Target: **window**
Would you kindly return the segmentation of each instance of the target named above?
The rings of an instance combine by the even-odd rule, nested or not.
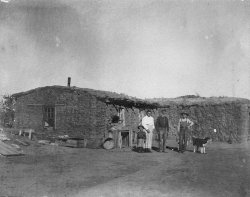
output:
[[[56,126],[55,125],[55,108],[50,106],[46,106],[44,109],[44,118],[45,126],[52,127]]]
[[[48,119],[50,119],[54,118],[54,108],[46,108],[46,112]]]

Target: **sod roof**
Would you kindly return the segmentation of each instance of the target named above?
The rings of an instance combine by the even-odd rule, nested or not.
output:
[[[86,88],[81,88],[73,86],[72,87],[62,86],[46,86],[37,88],[27,91],[14,94],[12,96],[17,98],[31,93],[45,89],[55,89],[59,91],[65,91],[76,92],[79,94],[83,93],[87,93],[108,104],[112,104],[124,106],[128,107],[149,108],[158,108],[169,107],[175,105],[191,106],[208,105],[233,104],[232,103],[246,104],[250,104],[250,100],[244,98],[228,97],[203,97],[192,95],[188,95],[175,98],[161,98],[141,99],[134,97],[129,96],[125,94],[112,92],[109,91],[97,90]]]
[[[46,89],[54,89],[60,91],[66,91],[75,92],[79,94],[83,93],[87,93],[108,104],[112,104],[124,106],[128,107],[149,108],[156,108],[158,107],[158,103],[141,99],[134,97],[129,96],[121,93],[110,92],[110,91],[97,90],[86,88],[81,88],[73,86],[72,87],[62,86],[44,86],[46,87],[41,87],[37,88],[27,91],[14,94],[12,96],[16,98],[33,93],[34,92]]]
[[[183,96],[175,98],[159,98],[147,99],[147,101],[154,102],[158,103],[160,107],[168,107],[172,105],[180,105],[188,106],[211,105],[230,104],[234,103],[245,104],[250,104],[250,100],[244,98],[230,97],[203,97],[192,95],[186,95],[188,96]]]

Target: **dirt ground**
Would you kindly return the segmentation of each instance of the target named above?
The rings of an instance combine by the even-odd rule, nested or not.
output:
[[[101,149],[72,148],[48,145],[39,145],[34,143],[27,147],[22,147],[25,154],[24,156],[0,157],[0,196],[9,197],[72,197],[95,196],[99,197],[114,196],[134,197],[138,196],[201,197],[245,197],[250,196],[250,143],[240,144],[216,143],[211,144],[207,149],[207,154],[200,154],[191,152],[191,146],[188,151],[183,154],[170,150],[166,153],[161,153],[155,152],[142,154],[127,150],[113,150],[109,151]],[[168,146],[176,146],[175,142],[169,141]]]

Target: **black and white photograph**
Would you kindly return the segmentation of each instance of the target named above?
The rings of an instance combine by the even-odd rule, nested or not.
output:
[[[250,197],[250,0],[0,0],[0,197]]]

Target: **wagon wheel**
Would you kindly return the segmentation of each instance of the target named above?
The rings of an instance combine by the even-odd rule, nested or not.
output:
[[[105,149],[109,150],[114,148],[114,142],[111,138],[110,140],[105,141],[103,145],[104,149]]]

